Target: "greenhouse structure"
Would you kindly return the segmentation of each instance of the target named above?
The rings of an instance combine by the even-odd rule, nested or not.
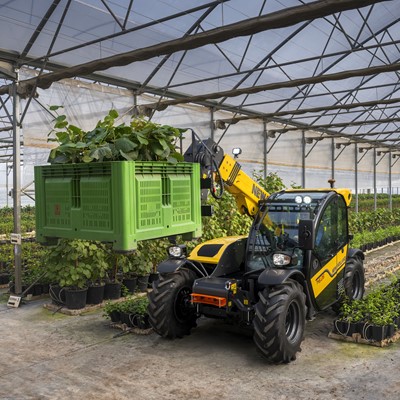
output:
[[[34,206],[39,194],[35,192],[35,166],[49,166],[51,151],[57,147],[57,129],[69,126],[88,132],[107,116],[113,115],[115,126],[129,123],[134,118],[181,129],[178,151],[185,153],[194,137],[204,140],[211,139],[227,154],[240,147],[241,154],[235,157],[246,174],[266,180],[271,175],[279,177],[287,188],[306,189],[313,193],[320,189],[347,188],[348,192],[339,192],[348,206],[352,195],[351,212],[361,216],[349,218],[353,230],[363,223],[361,198],[369,194],[370,212],[378,213],[374,223],[383,229],[396,224],[400,177],[400,0],[117,0],[0,0],[0,208],[13,209],[13,230],[11,236],[2,231],[0,240],[13,244],[14,283],[17,295],[22,291],[23,268],[21,210],[26,206]],[[191,303],[204,302],[203,296],[210,296],[208,287],[197,296],[192,295]],[[302,195],[293,201],[314,204],[315,198]],[[344,265],[338,254],[331,275]],[[323,217],[316,205],[315,214],[319,224]],[[364,234],[375,230],[365,226],[359,230]],[[58,204],[51,204],[56,215],[61,212]],[[284,362],[294,361],[295,356],[281,357]],[[193,223],[190,231],[201,232],[199,226]],[[139,240],[152,238],[140,232]],[[250,316],[257,318],[261,305]],[[43,210],[36,205],[37,219]],[[317,224],[312,237],[317,240]],[[50,188],[42,186],[42,195]],[[359,240],[366,251],[366,241]],[[394,231],[390,243],[396,242]],[[281,210],[272,204],[272,210]]]

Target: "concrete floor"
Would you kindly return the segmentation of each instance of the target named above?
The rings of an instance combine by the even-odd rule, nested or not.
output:
[[[157,334],[143,335],[130,334],[118,335],[122,332],[111,327],[100,311],[80,316],[67,316],[53,313],[43,308],[43,303],[49,300],[31,301],[17,309],[8,309],[4,303],[0,304],[0,399],[144,399],[256,399],[273,399],[277,400],[300,399],[355,399],[360,400],[399,399],[400,385],[398,374],[400,367],[400,346],[398,342],[386,348],[378,348],[366,345],[347,343],[327,338],[334,317],[333,313],[322,313],[313,321],[307,323],[305,338],[298,359],[288,365],[272,365],[267,363],[258,355],[251,337],[218,321],[202,320],[190,336],[180,340],[171,341],[162,339]]]

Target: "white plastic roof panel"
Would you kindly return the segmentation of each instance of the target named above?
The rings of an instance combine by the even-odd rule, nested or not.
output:
[[[381,131],[395,131],[399,125],[395,106],[378,104],[348,110],[340,109],[340,105],[385,100],[398,97],[398,70],[384,71],[374,74],[370,72],[371,67],[395,67],[400,61],[400,0],[354,2],[351,9],[333,12],[326,11],[323,16],[315,18],[314,14],[292,22],[293,16],[289,14],[292,7],[299,7],[300,13],[321,6],[338,7],[352,0],[331,1],[277,0],[171,0],[0,0],[0,58],[10,59],[22,65],[32,65],[40,70],[42,61],[47,60],[42,66],[44,75],[55,69],[70,68],[93,62],[91,73],[120,85],[165,95],[165,100],[178,97],[184,104],[193,101],[246,115],[262,116],[277,113],[282,122],[292,121],[300,126],[328,125],[341,122],[350,124],[345,128],[332,125],[331,132],[351,135],[360,131],[360,125],[352,126],[351,122],[375,119],[392,118],[393,122],[378,125]],[[122,54],[158,46],[177,40],[181,41],[218,30],[227,31],[234,24],[245,22],[254,17],[269,18],[261,30],[246,34],[231,34],[223,40],[195,45],[185,50],[178,47],[171,51],[155,51],[135,62],[123,61],[117,66],[110,65],[108,58],[116,59]],[[322,107],[337,107],[336,109],[311,111],[301,115],[283,114],[281,112]],[[334,80],[326,76],[360,70],[357,76],[341,77]],[[370,124],[361,128],[367,133]],[[230,93],[218,96],[221,91]],[[272,25],[279,19],[279,26]],[[107,61],[107,69],[101,65]],[[391,139],[399,134],[391,134]],[[259,90],[253,89],[265,85]]]

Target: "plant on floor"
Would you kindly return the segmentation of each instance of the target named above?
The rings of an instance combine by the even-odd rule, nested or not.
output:
[[[83,288],[87,286],[88,279],[99,279],[105,277],[108,268],[107,259],[107,254],[104,245],[100,243],[81,240],[73,240],[61,239],[57,245],[49,249],[47,256],[46,263],[49,276],[53,282],[57,282],[62,287],[70,287]]]

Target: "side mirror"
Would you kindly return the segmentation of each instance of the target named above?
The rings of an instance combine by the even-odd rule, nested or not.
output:
[[[299,247],[305,250],[314,250],[315,236],[314,221],[312,220],[300,220],[299,223],[299,230],[298,234],[299,242]]]

